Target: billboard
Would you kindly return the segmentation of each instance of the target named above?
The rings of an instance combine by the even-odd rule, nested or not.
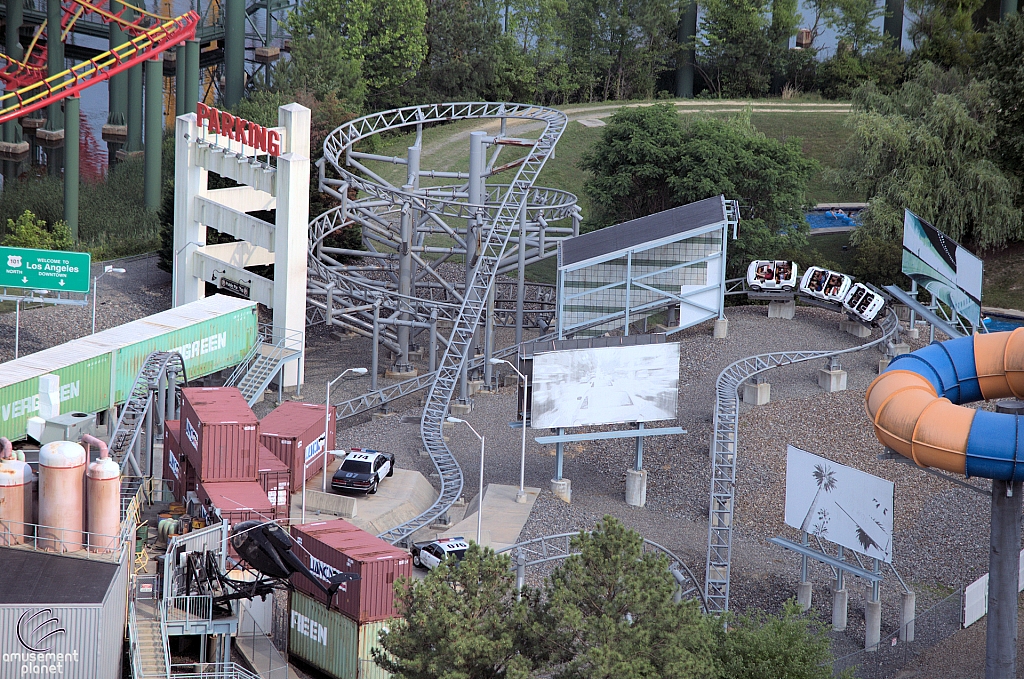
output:
[[[531,413],[531,427],[536,428],[553,428],[675,419],[678,393],[679,365],[679,343],[663,343],[640,345],[577,349],[534,354]]]
[[[909,210],[905,210],[902,265],[901,271],[939,300],[978,327],[980,323],[983,261]]]
[[[785,521],[788,525],[872,558],[877,558],[887,563],[892,562],[893,507],[894,483],[853,468],[840,464],[789,445],[787,449],[787,463]]]

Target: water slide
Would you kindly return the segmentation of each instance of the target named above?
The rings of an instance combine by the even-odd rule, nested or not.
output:
[[[1024,419],[1013,415],[972,409],[961,405],[977,401],[1016,397],[1024,399],[1024,332],[1024,328],[1012,331],[968,336],[932,344],[914,352],[896,357],[884,372],[871,383],[866,394],[866,408],[879,442],[920,465],[973,476],[1008,481],[1024,481]]]
[[[121,17],[124,10],[114,14],[84,0],[75,0],[64,12],[59,39],[65,39],[74,23],[84,15],[95,15],[105,24],[115,24],[131,36],[128,41],[113,49],[55,75],[46,78],[39,54],[44,52],[40,49],[33,57],[34,47],[43,29],[41,25],[21,62],[5,57],[0,79],[8,87],[18,87],[0,97],[0,123],[16,119],[76,94],[89,87],[151,59],[155,56],[194,37],[200,18],[193,10],[176,18],[162,17],[130,5],[125,5],[140,14],[139,19],[128,20]],[[140,25],[144,16],[154,24],[147,29]]]

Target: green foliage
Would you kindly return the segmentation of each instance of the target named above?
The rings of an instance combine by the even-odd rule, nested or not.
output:
[[[676,584],[663,554],[643,553],[642,537],[607,515],[590,534],[582,533],[573,539],[573,547],[581,551],[553,571],[547,591],[546,623],[548,642],[554,645],[557,659],[563,662],[553,674],[558,679],[632,679],[670,677],[694,679],[718,677],[718,665],[714,656],[714,618],[702,615],[695,602],[674,603],[672,597]]]
[[[310,49],[310,55],[320,53],[338,59],[353,62],[359,66],[370,99],[376,101],[395,96],[395,89],[414,75],[426,55],[426,38],[425,34],[426,8],[423,0],[310,0],[302,4],[288,17],[294,43],[330,33],[335,36]],[[351,72],[335,65],[324,72],[331,75],[325,82],[347,82]]]
[[[1019,188],[1019,180],[1003,173],[991,159],[996,142],[988,87],[955,70],[947,72],[931,64],[923,64],[916,75],[891,96],[882,93],[870,83],[858,91],[850,121],[853,132],[842,159],[841,170],[832,177],[836,183],[852,186],[871,200],[864,214],[863,227],[854,233],[855,244],[868,235],[896,241],[902,233],[903,209],[907,207],[953,238],[980,248],[996,247],[1022,237],[1022,213],[1013,203]]]
[[[826,25],[835,30],[838,37],[852,50],[855,55],[859,55],[883,44],[882,34],[875,25],[875,21],[885,13],[884,6],[880,5],[874,0],[829,0],[825,7],[823,17]]]
[[[902,245],[901,240],[881,238],[872,231],[866,231],[858,238],[854,253],[854,264],[852,272],[858,279],[878,285],[898,284],[906,282],[902,275]],[[876,212],[885,208],[876,205]]]
[[[1005,170],[1024,181],[1024,80],[1024,16],[1018,13],[991,27],[984,39],[978,53],[978,72],[981,77],[986,78],[990,93],[996,103],[992,116],[999,141],[996,147],[997,157]]]
[[[531,676],[534,655],[538,645],[532,636],[531,609],[535,603],[528,595],[517,601],[514,575],[511,570],[508,556],[498,556],[490,549],[472,543],[462,562],[455,564],[442,563],[422,581],[399,581],[395,586],[397,607],[402,617],[389,625],[389,630],[381,635],[381,649],[373,648],[374,660],[381,668],[405,679],[526,679]]]
[[[975,28],[972,16],[984,5],[984,0],[909,0],[906,4],[911,23],[908,33],[914,45],[912,57],[916,62],[932,62],[946,68],[966,68],[971,66],[982,36]]]
[[[312,35],[298,35],[293,41],[289,60],[283,62],[275,72],[275,87],[282,92],[308,92],[320,101],[331,96],[346,103],[353,109],[361,108],[366,92],[366,84],[362,78],[361,61],[350,56],[350,48],[343,36],[336,31],[320,26],[314,26]],[[273,117],[276,126],[276,106]]]
[[[8,218],[6,232],[1,243],[7,247],[13,247],[71,251],[75,249],[70,229],[64,221],[57,221],[48,229],[45,221],[37,218],[31,211],[25,210],[16,220]]]
[[[818,72],[818,81],[821,85],[821,93],[825,98],[846,100],[852,98],[854,92],[862,85],[872,81],[878,91],[887,94],[894,92],[904,82],[909,60],[904,52],[884,45],[861,56],[850,50],[840,50],[820,65]]]
[[[772,36],[767,0],[709,0],[703,4],[696,46],[699,71],[712,95],[718,97],[762,97],[768,93],[772,68]]]
[[[832,679],[830,640],[823,626],[810,618],[802,616],[796,602],[789,600],[780,615],[770,615],[762,611],[756,611],[730,619],[727,631],[720,626],[716,627],[719,640],[718,654],[723,668],[721,676],[731,679]]]

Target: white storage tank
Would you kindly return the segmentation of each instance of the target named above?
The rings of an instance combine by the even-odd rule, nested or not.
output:
[[[7,438],[0,437],[0,547],[23,543],[32,536],[28,526],[32,521],[33,485],[34,475],[29,464],[15,455],[11,442]]]
[[[64,441],[46,443],[39,451],[39,502],[37,547],[45,551],[71,552],[83,549],[84,536],[83,505],[84,476],[87,458],[84,448],[77,443]]]
[[[86,453],[88,457],[88,447],[95,444],[99,449],[99,458],[89,463],[86,473],[87,520],[90,552],[109,552],[117,549],[120,526],[120,483],[121,471],[119,466],[109,455],[107,446],[102,440],[90,435],[83,435],[82,441],[86,446]]]

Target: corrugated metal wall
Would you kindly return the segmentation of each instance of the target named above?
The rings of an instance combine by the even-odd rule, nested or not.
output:
[[[97,679],[116,679],[121,676],[123,656],[123,645],[126,634],[129,574],[132,562],[133,548],[124,551],[124,556],[117,573],[105,597],[99,619],[97,635],[99,651]]]
[[[101,606],[57,606],[9,604],[0,606],[0,648],[3,654],[0,658],[0,678],[55,676],[64,679],[116,679],[115,675],[101,673],[101,644],[98,632]],[[58,655],[37,658],[36,650]],[[56,671],[49,671],[50,664],[56,666]],[[43,638],[50,632],[56,632],[47,638]]]
[[[378,636],[381,630],[386,629],[388,621],[383,621],[359,625],[341,614],[330,610],[301,592],[293,592],[291,596],[289,651],[293,654],[337,679],[390,679],[391,675],[380,668],[372,661],[372,648],[379,647]]]

